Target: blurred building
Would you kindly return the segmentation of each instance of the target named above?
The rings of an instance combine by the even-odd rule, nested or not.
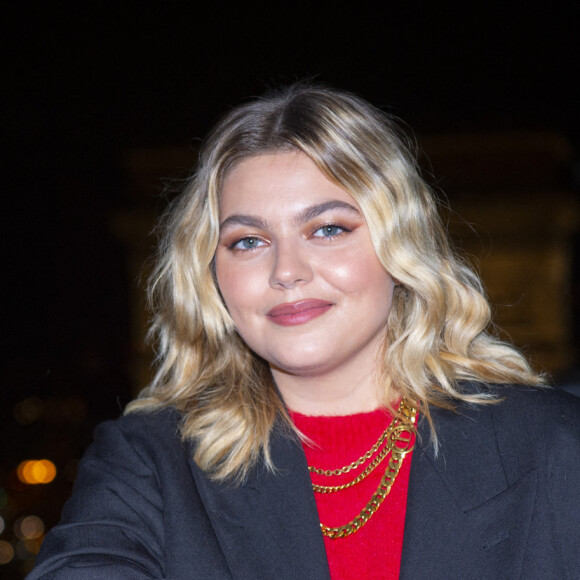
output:
[[[574,153],[570,144],[563,136],[551,133],[492,134],[435,136],[423,139],[422,144],[439,186],[449,196],[450,210],[446,211],[450,231],[456,243],[480,273],[494,309],[494,318],[506,339],[511,340],[529,356],[536,367],[554,374],[575,364],[577,359],[579,312],[576,288],[578,273],[578,234],[580,227],[580,204],[572,182],[572,168]]]
[[[422,163],[428,180],[441,195],[441,209],[455,243],[481,274],[493,306],[495,320],[501,330],[501,336],[514,342],[530,357],[536,367],[553,373],[574,364],[576,355],[575,334],[579,316],[573,297],[578,234],[580,222],[580,206],[570,181],[570,170],[573,159],[573,148],[562,135],[551,133],[498,133],[494,134],[445,135],[425,136],[419,140],[423,154]],[[170,192],[178,190],[182,180],[195,164],[196,152],[191,148],[129,150],[123,160],[128,179],[129,208],[114,215],[113,224],[115,233],[127,243],[129,259],[127,267],[134,283],[132,293],[132,328],[133,342],[132,373],[135,390],[142,388],[151,378],[152,351],[145,343],[148,315],[144,298],[144,288],[148,270],[147,261],[153,254],[155,242],[153,228],[164,202],[160,193],[167,184]],[[177,178],[164,183],[161,178]]]

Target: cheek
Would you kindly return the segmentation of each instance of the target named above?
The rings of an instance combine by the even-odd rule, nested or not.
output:
[[[223,263],[223,260],[218,259],[216,262],[216,279],[218,287],[227,308],[231,313],[233,308],[235,308],[235,298],[238,294],[240,288],[239,279],[232,270]]]
[[[368,293],[374,290],[379,294],[384,295],[384,292],[390,293],[394,285],[391,277],[384,269],[374,254],[370,255],[357,253],[347,260],[342,259],[337,263],[333,265],[327,264],[329,274],[337,285],[347,292],[363,292]]]
[[[238,268],[232,267],[228,264],[222,264],[218,261],[216,265],[216,276],[219,289],[227,308],[236,323],[238,318],[244,315],[250,307],[255,306],[260,302],[258,285],[255,276],[249,274],[248,268]]]

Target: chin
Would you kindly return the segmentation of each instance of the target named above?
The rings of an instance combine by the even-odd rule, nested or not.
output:
[[[309,364],[309,362],[303,359],[298,363],[293,364],[291,361],[279,361],[270,363],[271,370],[272,369],[285,374],[305,377],[310,376],[319,376],[327,371],[327,367],[319,361],[313,362]]]

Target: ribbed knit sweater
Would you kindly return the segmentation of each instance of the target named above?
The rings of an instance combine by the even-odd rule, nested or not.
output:
[[[377,511],[363,527],[347,537],[334,539],[324,538],[332,580],[381,579],[395,579],[399,577],[408,485],[412,454],[408,453],[389,494]],[[393,419],[386,409],[371,412],[346,416],[308,416],[296,413],[291,414],[297,428],[313,441],[315,445],[303,444],[308,465],[323,469],[335,469],[348,465],[369,451]],[[367,478],[350,488],[333,493],[315,493],[320,521],[327,526],[339,526],[351,521],[367,503],[377,488],[388,464],[389,455]],[[338,485],[353,480],[368,465],[369,461],[346,474],[328,477],[311,473],[313,483],[325,485]]]

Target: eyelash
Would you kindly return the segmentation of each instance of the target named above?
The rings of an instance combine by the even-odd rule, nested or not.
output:
[[[351,231],[353,230],[347,227],[334,223],[329,223],[321,226],[317,226],[310,235],[311,238],[317,238],[331,240]],[[238,247],[243,243],[250,240],[254,240],[259,243],[261,242],[268,243],[259,236],[255,235],[248,235],[250,236],[245,236],[236,240],[227,247],[232,251],[245,252],[251,252],[262,246],[246,247]],[[327,235],[314,235],[318,232],[325,229],[336,229],[340,231]]]
[[[235,241],[229,245],[229,249],[234,251],[249,252],[255,250],[258,246],[252,247],[254,248],[250,248],[236,247],[244,242],[250,240],[255,240],[258,242],[263,242],[264,240],[257,236],[245,236]]]
[[[345,233],[351,232],[352,230],[336,223],[328,223],[318,227],[312,232],[311,237],[317,237],[329,239],[333,239]],[[337,229],[341,231],[329,235],[315,236],[316,232],[320,231],[326,229]]]

